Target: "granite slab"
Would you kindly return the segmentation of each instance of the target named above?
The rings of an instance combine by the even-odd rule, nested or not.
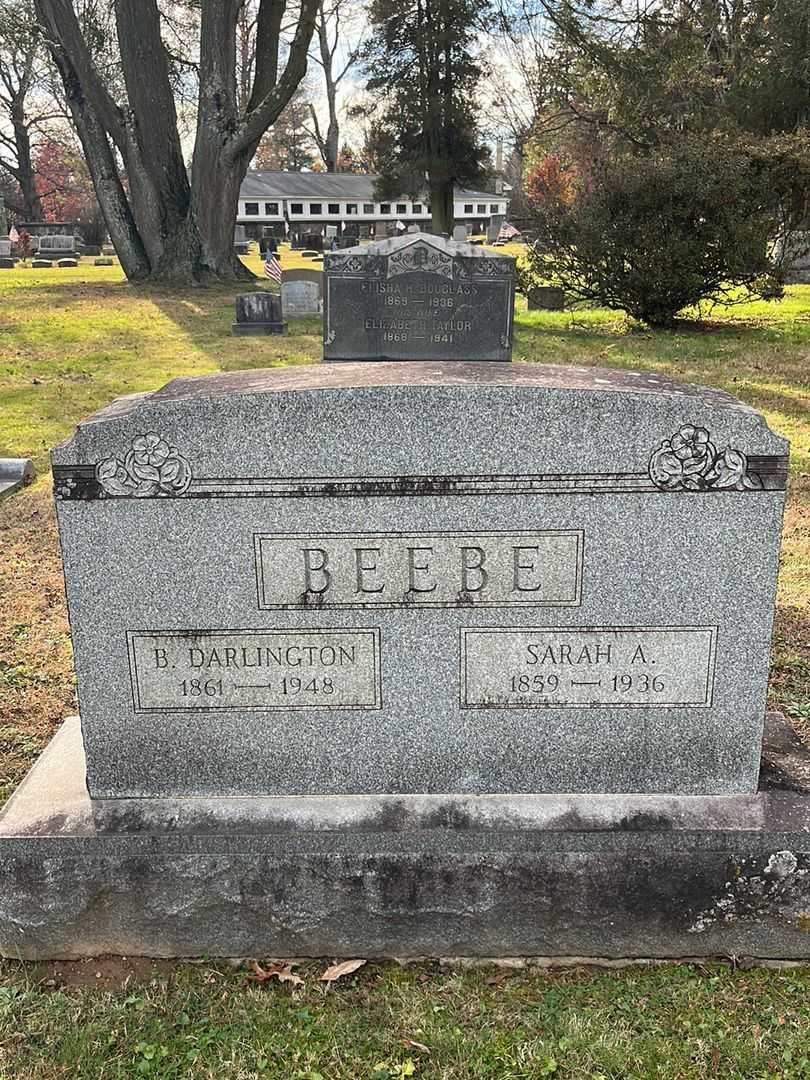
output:
[[[328,365],[177,380],[155,393],[124,397],[85,421],[52,455],[90,792],[95,797],[451,793],[753,793],[757,785],[788,449],[757,412],[722,391],[680,384],[650,373],[530,365],[417,363]]]
[[[324,354],[325,361],[458,360],[510,361],[511,357],[515,284],[515,259],[434,235],[414,233],[325,255]]]
[[[707,957],[810,959],[810,758],[781,717],[769,716],[760,788],[755,794],[724,796],[618,795],[398,795],[90,800],[84,783],[85,763],[78,717],[67,721],[0,815],[0,955],[25,960],[114,954],[160,956],[384,956]]]

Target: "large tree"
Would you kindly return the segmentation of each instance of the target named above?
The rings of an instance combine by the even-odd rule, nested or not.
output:
[[[381,172],[377,195],[385,200],[403,194],[421,195],[427,181],[434,233],[452,231],[454,185],[481,185],[486,175],[488,152],[477,131],[475,95],[483,68],[475,53],[475,36],[490,6],[477,0],[372,0],[369,15],[372,35],[363,52],[368,76],[366,89],[372,98],[379,97],[380,105],[374,109],[375,146]]]
[[[57,109],[47,91],[46,54],[33,11],[33,4],[27,0],[0,0],[0,168],[16,181],[19,193],[12,201],[15,208],[25,220],[42,220],[43,212],[37,188],[34,160],[36,140],[44,125],[52,118]]]
[[[279,115],[306,72],[308,51],[319,0],[300,0],[286,61],[281,68],[286,0],[259,0],[255,24],[256,46],[251,92],[247,104],[241,107],[237,77],[237,26],[244,0],[199,0],[186,6],[199,11],[197,125],[190,171],[184,164],[173,84],[173,64],[162,33],[162,19],[157,0],[113,0],[116,37],[123,94],[106,78],[72,0],[34,0],[61,80],[111,238],[130,280],[198,281],[237,280],[252,276],[233,251],[233,235],[241,183],[263,134]]]
[[[310,110],[313,136],[317,144],[326,172],[342,171],[339,165],[339,150],[340,126],[338,108],[338,94],[340,85],[357,61],[361,46],[356,33],[351,33],[352,13],[352,0],[320,0],[316,25],[317,50],[314,57],[322,69],[328,117],[325,127],[321,125],[317,111],[311,103]]]

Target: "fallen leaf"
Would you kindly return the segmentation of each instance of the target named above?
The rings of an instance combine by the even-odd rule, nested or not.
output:
[[[346,975],[353,973],[368,962],[364,959],[358,959],[356,960],[350,960],[330,966],[321,976],[321,981],[329,983],[336,981]]]
[[[426,1054],[431,1054],[430,1048],[424,1044],[409,1038],[404,1038],[403,1042],[406,1047],[415,1049]]]
[[[304,979],[294,973],[290,964],[272,964],[264,969],[257,961],[252,962],[253,973],[248,975],[248,980],[263,983],[275,978],[280,982],[289,982],[295,985],[304,985]]]

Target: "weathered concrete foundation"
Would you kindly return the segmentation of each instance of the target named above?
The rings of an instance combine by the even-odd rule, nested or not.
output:
[[[754,795],[697,796],[639,795],[385,795],[89,800],[84,783],[84,757],[78,718],[68,719],[0,816],[0,953],[20,959],[59,958],[115,953],[156,956],[462,956],[631,957],[728,956],[779,959],[810,959],[810,756],[780,715],[768,715],[760,790]]]

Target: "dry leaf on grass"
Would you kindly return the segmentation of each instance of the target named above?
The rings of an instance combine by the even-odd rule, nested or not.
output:
[[[263,969],[258,962],[254,961],[252,965],[253,973],[248,975],[248,980],[258,982],[263,984],[275,978],[281,983],[288,982],[294,985],[304,985],[304,979],[293,972],[291,964],[272,964]]]
[[[368,962],[364,959],[358,959],[356,960],[348,960],[331,966],[321,975],[321,981],[329,983],[336,981],[346,975],[353,973]]]
[[[409,1038],[403,1038],[403,1043],[406,1047],[411,1048],[426,1054],[430,1054],[431,1052],[429,1046]]]

